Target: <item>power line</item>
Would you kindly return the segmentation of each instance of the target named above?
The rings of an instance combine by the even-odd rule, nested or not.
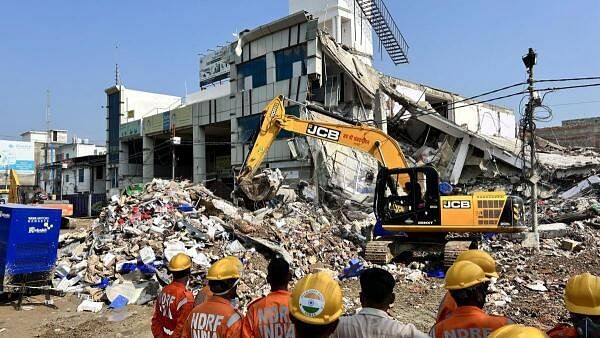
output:
[[[586,77],[568,78],[550,79],[534,80],[535,83],[544,82],[559,82],[574,81],[593,80],[600,80],[600,76],[595,76],[591,77]]]
[[[600,100],[593,100],[591,101],[586,101],[574,102],[564,103],[552,104],[553,107],[562,106],[577,105],[595,103],[600,103]]]

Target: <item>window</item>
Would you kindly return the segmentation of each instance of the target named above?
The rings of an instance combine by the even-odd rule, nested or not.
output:
[[[237,65],[238,76],[242,85],[244,83],[243,79],[250,76],[252,77],[252,88],[256,88],[265,85],[267,81],[266,76],[266,58],[267,57],[263,56]],[[249,88],[243,88],[246,89],[251,89]]]
[[[65,182],[68,183],[69,183],[70,179],[70,175],[68,174],[66,174],[65,177]]]
[[[70,154],[68,153],[66,153],[66,159],[69,159],[70,158]]]
[[[131,110],[127,111],[127,118],[129,119],[133,119],[135,115],[135,111],[134,110]]]
[[[253,137],[256,131],[259,130],[262,117],[262,114],[254,114],[238,118],[238,141],[245,143],[251,143]],[[298,117],[300,116],[300,110],[298,105],[294,105],[292,106],[286,107],[286,114],[291,115]],[[283,130],[276,136],[278,140],[284,139],[288,139],[293,137],[292,133]]]
[[[82,168],[78,169],[78,182],[80,183],[84,182],[84,178],[85,174],[84,175],[84,170],[85,169]]]
[[[104,167],[105,166],[99,166],[97,167],[96,168],[96,174],[95,176],[97,180],[99,180],[103,179]]]
[[[306,68],[306,56],[307,52],[306,43],[275,52],[276,74],[276,81],[279,81],[291,78],[294,76],[305,75],[307,71]],[[294,73],[294,65],[302,67]]]
[[[54,142],[58,142],[58,132],[56,131],[52,131],[52,141]]]

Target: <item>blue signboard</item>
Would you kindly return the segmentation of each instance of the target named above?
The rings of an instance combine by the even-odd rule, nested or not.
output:
[[[163,130],[169,130],[170,128],[170,111],[166,111],[168,112],[163,112]]]

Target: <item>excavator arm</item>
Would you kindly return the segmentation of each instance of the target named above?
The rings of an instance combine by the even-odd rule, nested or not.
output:
[[[283,96],[278,96],[267,105],[264,117],[253,146],[245,161],[244,165],[237,178],[237,183],[246,196],[252,200],[259,201],[265,199],[264,189],[268,189],[268,185],[257,183],[254,176],[280,131],[282,130],[309,137],[314,137],[326,141],[342,145],[370,154],[385,168],[407,168],[408,164],[400,147],[396,141],[381,130],[361,124],[353,125],[319,121],[305,120],[285,113],[284,100]],[[258,185],[264,188],[257,189]]]
[[[19,193],[20,181],[17,173],[16,170],[11,169],[10,172],[10,184],[8,202],[11,203],[20,203],[19,198]]]

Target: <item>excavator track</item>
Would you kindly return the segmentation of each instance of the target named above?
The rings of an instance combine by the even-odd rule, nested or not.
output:
[[[375,264],[386,264],[390,262],[394,257],[391,250],[390,245],[393,244],[393,241],[385,241],[369,241],[366,246],[365,251],[365,259]]]
[[[444,249],[444,255],[443,253],[444,260],[443,262],[445,267],[450,267],[461,253],[473,248],[474,242],[475,241],[470,240],[466,241],[449,241],[445,244]]]

